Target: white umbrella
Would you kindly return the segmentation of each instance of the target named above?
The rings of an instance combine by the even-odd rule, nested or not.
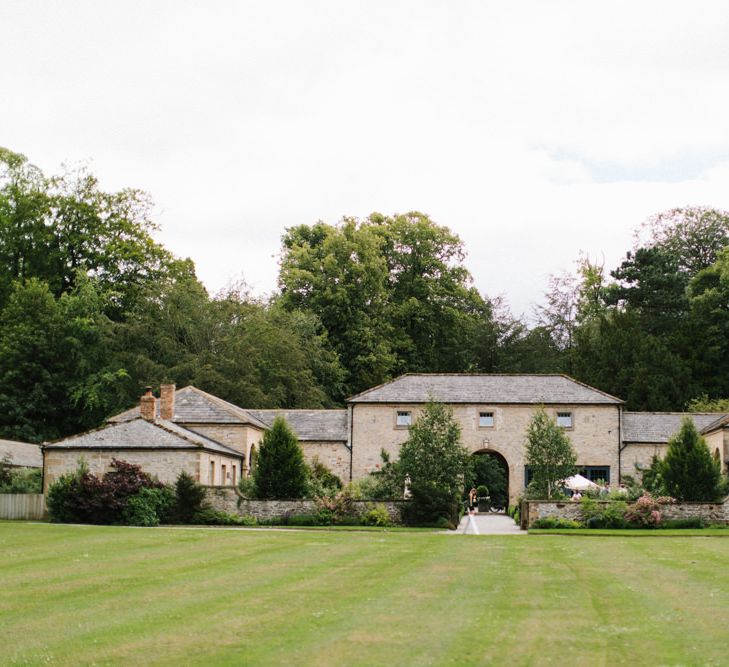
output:
[[[571,490],[585,490],[591,488],[599,488],[599,486],[582,475],[576,474],[564,480],[564,485]]]

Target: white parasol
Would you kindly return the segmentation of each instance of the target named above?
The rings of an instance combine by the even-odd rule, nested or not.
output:
[[[564,480],[564,486],[574,491],[579,490],[581,491],[592,488],[599,488],[599,485],[593,482],[582,475],[576,474]]]

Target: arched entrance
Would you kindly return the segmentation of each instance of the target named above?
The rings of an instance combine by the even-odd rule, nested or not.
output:
[[[504,513],[507,510],[509,503],[509,469],[508,464],[504,456],[494,450],[482,449],[473,453],[474,485],[478,489],[479,485],[487,487],[492,506],[503,508]]]

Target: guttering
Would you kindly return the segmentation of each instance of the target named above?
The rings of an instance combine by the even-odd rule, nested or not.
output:
[[[349,469],[349,481],[352,482],[353,476],[353,415],[354,405],[350,402],[347,407],[348,413],[348,447],[350,456]]]

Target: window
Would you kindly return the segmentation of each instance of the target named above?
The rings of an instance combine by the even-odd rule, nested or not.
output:
[[[479,428],[494,428],[494,412],[479,412]]]
[[[597,483],[610,483],[610,466],[583,466],[578,469],[578,473],[589,479],[591,481]]]
[[[227,469],[226,465],[221,465],[221,485],[225,485],[227,481],[226,473],[227,475]]]
[[[570,429],[573,425],[572,412],[557,412],[557,425],[560,427]]]
[[[214,461],[210,461],[209,483],[211,486],[214,485],[215,481],[215,463]]]
[[[232,485],[235,486],[236,484],[236,465],[232,465]]]
[[[403,428],[411,426],[411,411],[397,411],[396,416],[396,426]]]

